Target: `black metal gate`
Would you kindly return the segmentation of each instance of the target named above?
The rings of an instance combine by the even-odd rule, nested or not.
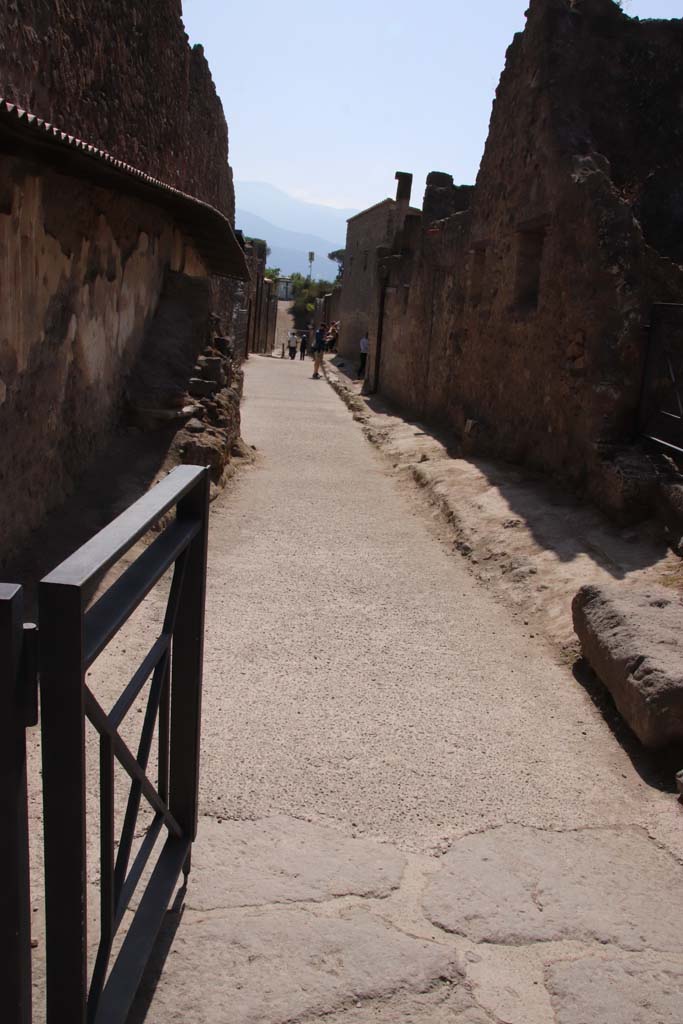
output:
[[[47,1024],[118,1024],[125,1020],[181,872],[189,873],[191,846],[196,835],[209,487],[208,469],[181,466],[41,581],[39,595],[39,663],[44,812]],[[3,882],[0,909],[0,981],[7,1024],[31,1024],[31,965],[25,728],[37,720],[31,653],[36,647],[23,624],[21,587],[0,585],[0,654],[5,665],[0,700],[0,764],[2,783],[2,834],[0,860]],[[162,629],[108,714],[88,687],[86,672],[162,576],[174,568]],[[86,815],[86,719],[97,729],[100,747],[100,936],[94,966],[87,963]],[[97,583],[148,530],[175,507],[175,517],[89,608],[88,598]],[[133,894],[163,832],[167,835],[114,962],[110,965],[113,942]],[[146,683],[150,683],[137,752],[133,754],[118,730]],[[120,835],[115,830],[114,779],[115,761],[126,771],[131,781]],[[154,812],[152,823],[133,858],[133,838],[143,796]],[[156,781],[149,779],[147,768],[154,735],[158,744]]]
[[[683,305],[659,303],[652,306],[648,355],[644,378],[640,415],[640,432],[648,440],[662,449],[683,454]]]

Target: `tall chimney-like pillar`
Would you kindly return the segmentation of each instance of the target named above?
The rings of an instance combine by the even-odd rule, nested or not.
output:
[[[397,182],[396,198],[397,210],[397,230],[401,229],[405,220],[409,208],[412,189],[413,176],[412,173],[398,171],[394,174]]]

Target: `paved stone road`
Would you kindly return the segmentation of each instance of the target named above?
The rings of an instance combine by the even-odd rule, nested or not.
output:
[[[572,674],[545,646],[521,635],[513,620],[450,553],[420,495],[392,477],[326,382],[310,380],[311,364],[255,356],[247,367],[243,435],[257,447],[257,465],[244,472],[212,509],[200,834],[183,913],[169,914],[167,941],[173,941],[155,990],[148,978],[135,1017],[153,1024],[281,1024],[324,1020],[329,1024],[487,1024],[679,1024],[683,1018],[683,820],[675,798],[646,786]]]

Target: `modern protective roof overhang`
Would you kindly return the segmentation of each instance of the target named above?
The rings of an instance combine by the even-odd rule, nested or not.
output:
[[[214,207],[163,182],[62,130],[0,97],[0,151],[36,159],[59,172],[90,181],[92,184],[132,196],[166,210],[182,230],[193,240],[210,273],[218,276],[246,280],[250,277],[244,253],[227,218]]]

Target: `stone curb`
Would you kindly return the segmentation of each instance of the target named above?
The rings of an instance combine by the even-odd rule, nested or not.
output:
[[[467,560],[468,571],[495,593],[497,599],[522,618],[531,638],[546,638],[556,650],[562,662],[572,664],[580,655],[580,645],[573,628],[571,602],[582,584],[601,585],[628,578],[623,586],[665,584],[678,588],[681,584],[680,560],[670,553],[662,557],[648,537],[611,526],[596,509],[568,502],[556,517],[558,548],[565,544],[573,548],[574,572],[566,573],[567,561],[545,540],[539,541],[535,532],[540,523],[525,519],[524,510],[511,515],[510,490],[536,487],[534,474],[521,467],[489,465],[490,479],[484,482],[481,467],[486,460],[452,457],[443,443],[387,407],[377,414],[368,408],[368,400],[347,383],[342,373],[328,361],[322,363],[327,381],[359,423],[366,438],[381,451],[397,472],[408,473],[443,519],[452,535],[453,550]],[[539,477],[536,509],[553,516],[553,498],[542,495],[543,478]],[[481,516],[478,501],[486,502],[496,490],[501,498]],[[636,550],[645,554],[638,567],[627,564]]]

